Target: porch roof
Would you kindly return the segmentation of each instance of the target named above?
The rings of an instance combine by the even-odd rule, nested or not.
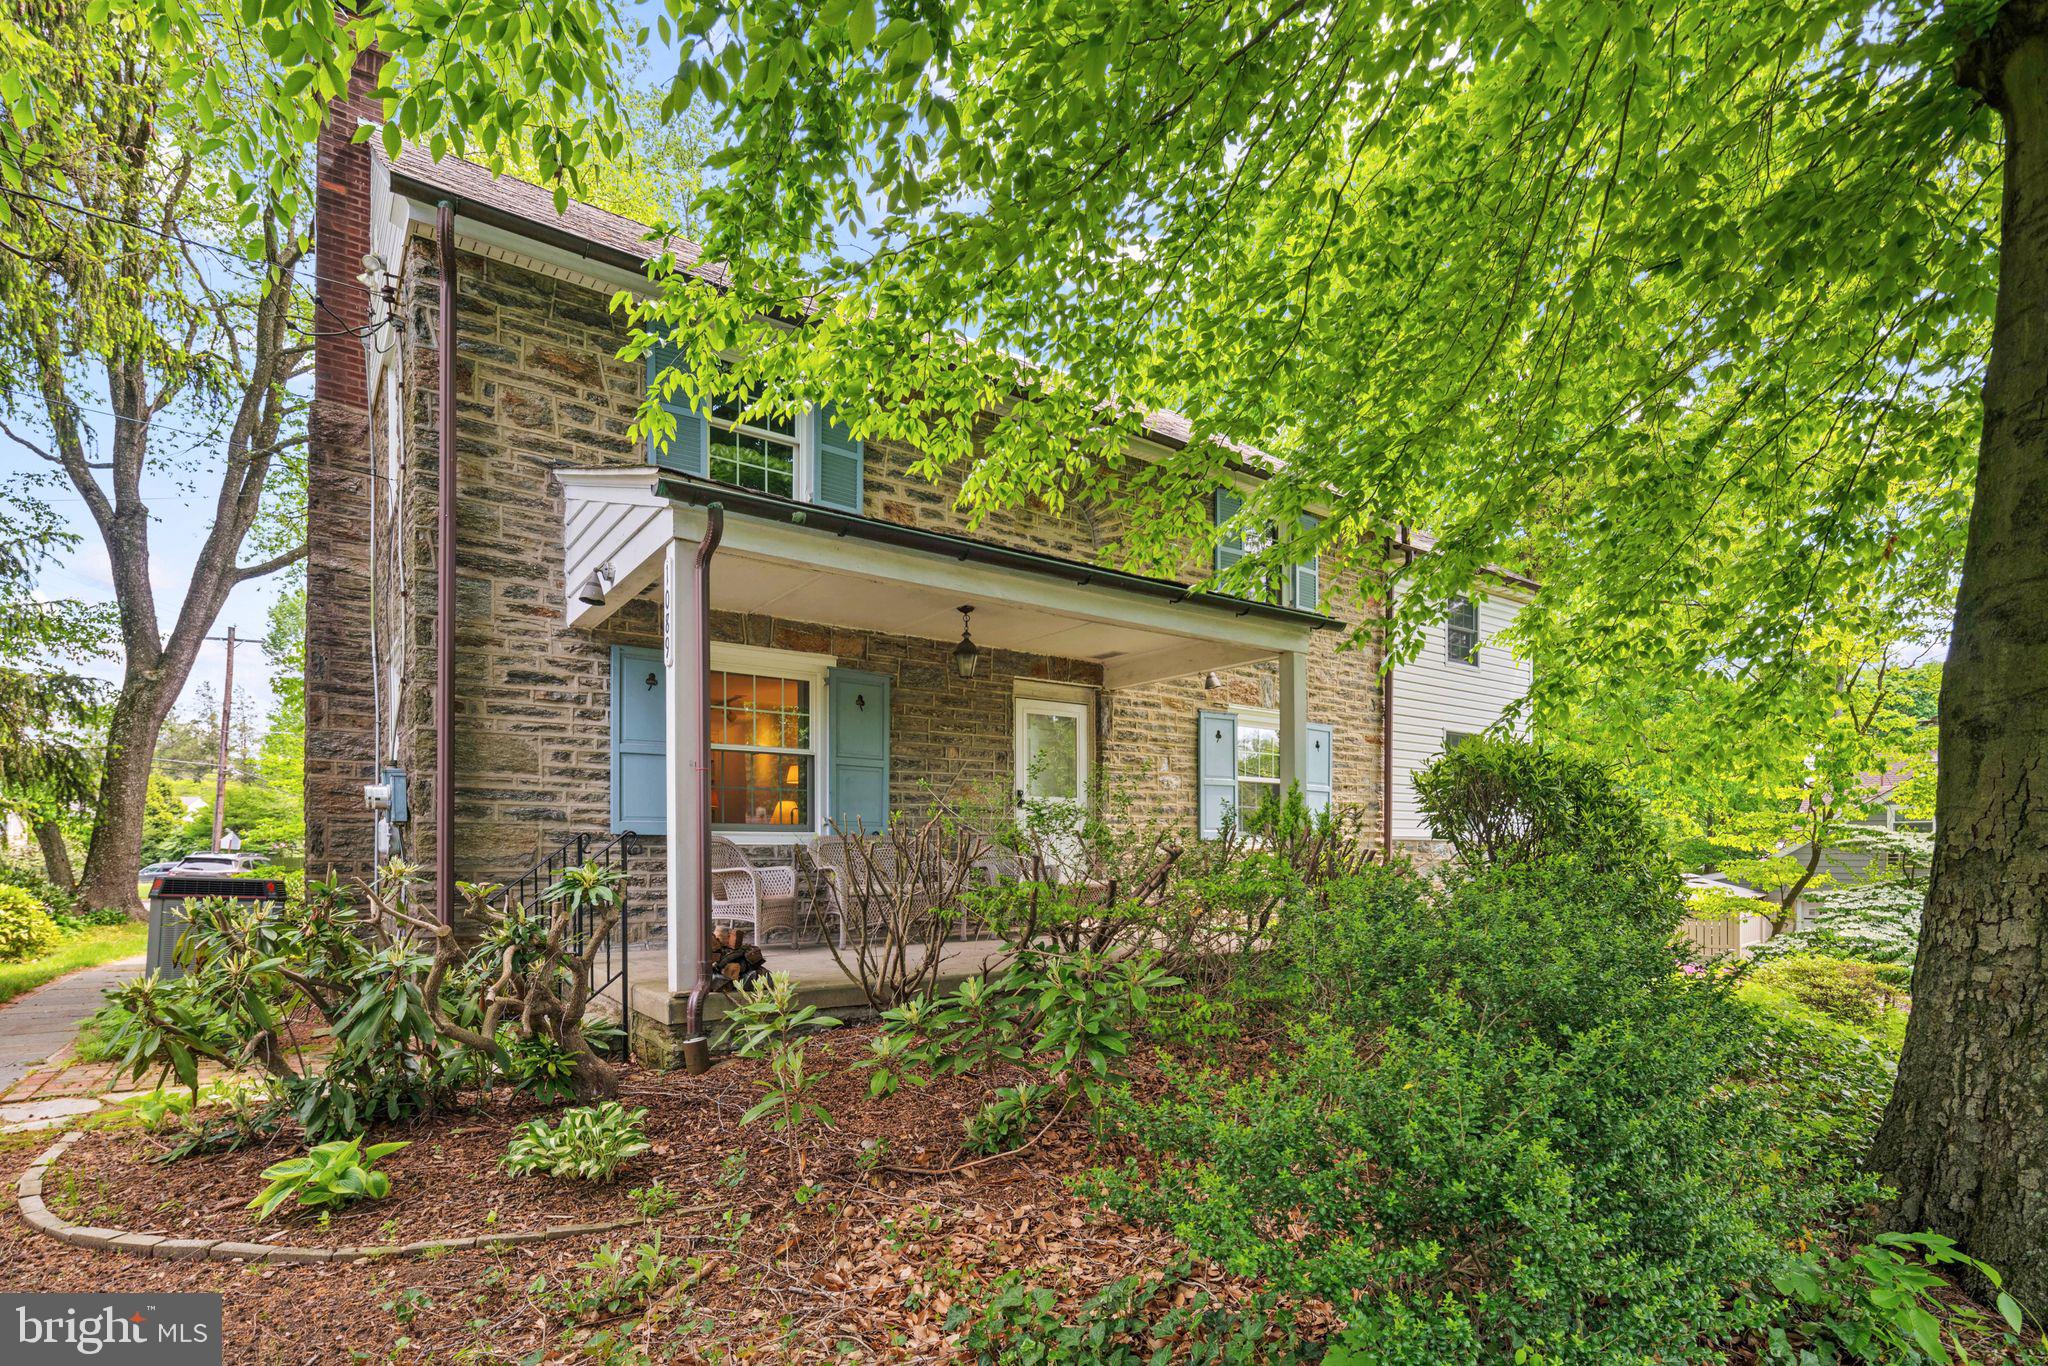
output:
[[[706,504],[719,502],[727,513],[724,538],[712,571],[712,607],[864,631],[941,640],[958,638],[961,605],[974,606],[973,637],[984,647],[1089,661],[1102,666],[1105,687],[1119,688],[1267,659],[1306,648],[1314,633],[1342,625],[1319,613],[1189,589],[1178,583],[894,523],[649,469],[557,470],[563,493],[568,624],[590,628],[659,580],[669,540],[701,538]],[[577,589],[608,564],[612,584],[601,605],[579,602]]]

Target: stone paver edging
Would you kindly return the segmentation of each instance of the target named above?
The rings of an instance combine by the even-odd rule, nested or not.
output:
[[[25,1221],[42,1233],[74,1246],[120,1251],[163,1258],[282,1263],[324,1263],[407,1256],[534,1243],[619,1230],[647,1222],[637,1217],[589,1224],[555,1226],[540,1230],[421,1240],[400,1244],[334,1247],[285,1246],[224,1239],[177,1238],[69,1223],[49,1210],[42,1198],[43,1177],[50,1166],[81,1136],[78,1130],[63,1136],[34,1160],[17,1182],[17,1206]]]

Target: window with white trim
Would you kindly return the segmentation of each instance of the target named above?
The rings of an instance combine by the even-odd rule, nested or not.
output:
[[[1442,753],[1447,754],[1452,753],[1464,745],[1477,739],[1479,737],[1474,733],[1446,730],[1444,734]]]
[[[1236,739],[1237,811],[1248,814],[1257,811],[1264,803],[1280,796],[1280,758],[1277,720],[1269,724],[1240,714]]]
[[[711,669],[707,699],[712,754],[711,793],[712,823],[714,830],[807,832],[816,830],[819,789],[819,715],[824,689],[820,678],[793,671],[773,672],[740,666]]]
[[[1461,596],[1452,600],[1447,613],[1445,630],[1447,657],[1450,662],[1477,666],[1480,631],[1477,604],[1468,597]]]
[[[798,497],[802,457],[801,423],[795,416],[756,415],[742,420],[741,415],[753,398],[743,394],[714,401],[707,416],[708,476],[714,481],[786,498]]]

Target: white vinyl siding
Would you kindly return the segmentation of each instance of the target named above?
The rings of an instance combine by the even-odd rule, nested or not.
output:
[[[1450,661],[1445,621],[1440,617],[1430,626],[1418,657],[1393,669],[1392,779],[1392,832],[1395,839],[1425,839],[1430,836],[1418,807],[1411,776],[1434,761],[1444,750],[1448,735],[1470,735],[1489,730],[1508,707],[1527,694],[1532,679],[1530,666],[1493,638],[1512,623],[1521,604],[1498,591],[1478,602],[1479,636],[1477,665]]]

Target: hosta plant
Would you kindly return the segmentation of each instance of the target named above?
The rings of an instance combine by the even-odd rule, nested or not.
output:
[[[515,1175],[541,1174],[595,1181],[609,1181],[624,1164],[650,1148],[643,1127],[646,1108],[627,1110],[615,1100],[564,1111],[555,1124],[539,1118],[528,1122],[515,1133],[502,1165]]]
[[[382,1199],[390,1193],[390,1176],[374,1169],[377,1162],[409,1145],[399,1140],[364,1147],[360,1137],[320,1144],[302,1155],[267,1167],[261,1175],[269,1184],[249,1204],[261,1221],[290,1201],[305,1208],[332,1208],[365,1199]]]

